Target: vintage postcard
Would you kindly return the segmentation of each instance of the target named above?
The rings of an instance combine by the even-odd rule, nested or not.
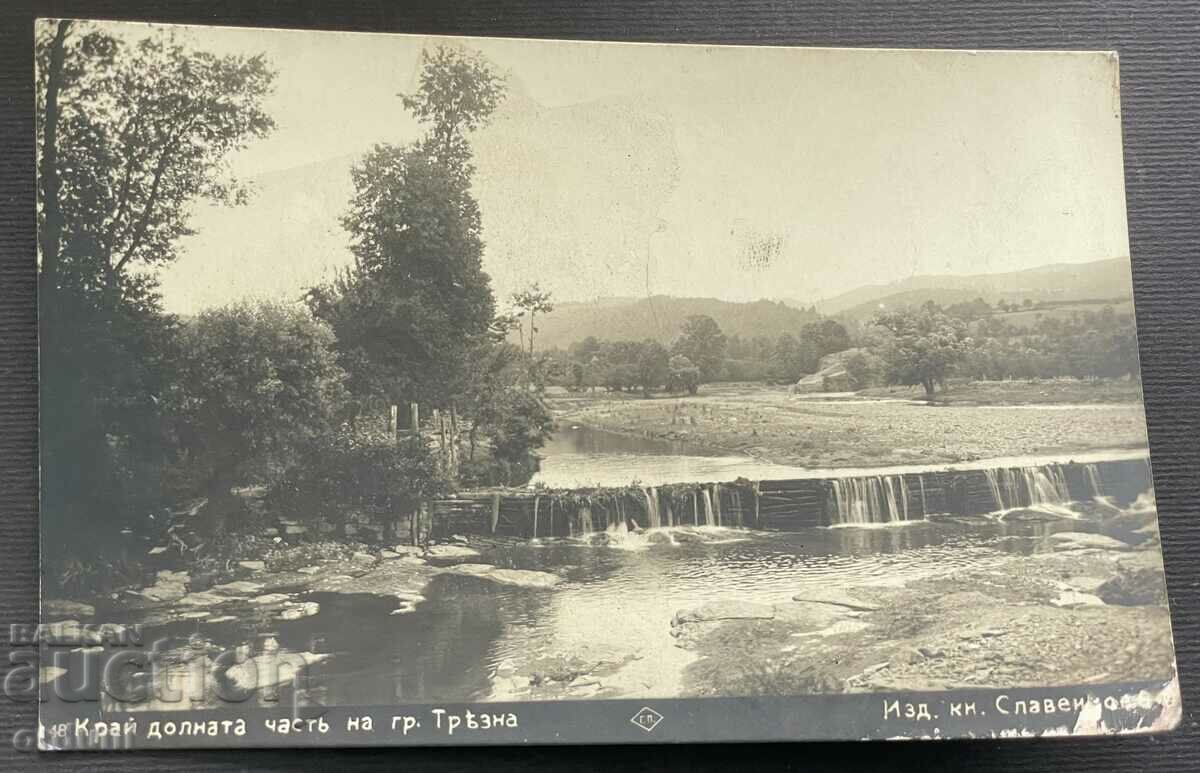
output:
[[[1115,53],[868,50],[607,43],[220,28],[47,19],[35,25],[40,315],[42,621],[12,629],[41,705],[41,749],[1002,737],[1156,732],[1174,727],[1181,711],[1141,390],[1124,198],[1118,61]]]

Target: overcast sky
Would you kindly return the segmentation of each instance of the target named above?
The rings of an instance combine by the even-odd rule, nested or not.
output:
[[[500,298],[535,279],[561,300],[665,294],[746,300],[764,297],[816,301],[865,284],[892,282],[914,274],[991,272],[1127,256],[1116,60],[1105,54],[928,52],[611,44],[189,27],[186,34],[196,46],[219,52],[265,53],[278,73],[276,92],[266,104],[279,128],[232,160],[235,174],[256,181],[253,203],[235,211],[198,206],[182,258],[160,274],[167,308],[184,313],[249,296],[292,298],[348,260],[347,239],[338,222],[350,193],[349,166],[376,142],[408,142],[421,131],[405,113],[396,92],[412,91],[421,49],[449,39],[478,50],[508,76],[509,96],[491,124],[474,137],[478,170],[475,187],[484,218],[485,264]]]

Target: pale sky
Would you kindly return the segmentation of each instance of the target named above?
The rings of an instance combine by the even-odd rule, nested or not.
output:
[[[396,94],[412,90],[421,48],[446,40],[477,49],[508,76],[509,96],[490,125],[474,137],[478,170],[474,189],[484,217],[485,263],[499,298],[535,280],[561,300],[664,294],[750,300],[765,297],[813,302],[859,286],[894,281],[916,274],[982,273],[1127,256],[1116,59],[1108,54],[898,51],[621,44],[308,32],[194,27],[186,32],[195,45],[218,52],[265,53],[278,73],[276,92],[266,105],[279,128],[233,159],[234,174],[256,181],[253,203],[235,210],[198,206],[180,261],[160,273],[165,302],[172,311],[188,312],[248,297],[293,298],[348,260],[348,241],[338,222],[350,194],[349,165],[376,142],[404,143],[419,135]]]

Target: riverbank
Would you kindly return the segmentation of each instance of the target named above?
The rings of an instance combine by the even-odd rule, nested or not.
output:
[[[1054,535],[1052,550],[897,585],[867,584],[802,588],[789,603],[768,605],[731,601],[679,611],[671,624],[680,646],[701,656],[685,670],[685,695],[782,695],[802,693],[1028,687],[1173,679],[1175,670],[1165,586],[1156,538],[1136,546],[1101,535],[1066,532]]]
[[[549,402],[560,424],[577,424],[629,436],[676,442],[701,452],[743,455],[773,464],[824,469],[922,464],[951,464],[994,458],[1061,456],[1065,460],[1074,454],[1103,449],[1145,449],[1147,442],[1143,409],[1135,385],[1123,382],[1098,386],[1092,394],[1082,382],[1013,383],[963,386],[942,395],[939,403],[927,404],[905,390],[882,394],[795,395],[782,388],[742,384],[705,386],[697,396],[644,398],[621,395],[550,395]]]

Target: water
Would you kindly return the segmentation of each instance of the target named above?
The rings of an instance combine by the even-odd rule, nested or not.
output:
[[[680,442],[632,436],[589,428],[572,426],[560,428],[539,452],[542,461],[531,482],[553,488],[619,487],[637,482],[647,486],[686,482],[731,481],[741,476],[751,479],[780,479],[796,477],[804,471],[800,468],[763,462],[747,456],[708,451]]]
[[[329,705],[502,700],[516,698],[500,675],[562,654],[625,665],[603,679],[609,697],[667,697],[680,694],[683,670],[696,655],[674,646],[669,622],[675,613],[711,601],[734,599],[766,603],[784,603],[807,588],[896,584],[1050,549],[1049,535],[1064,530],[1099,532],[1136,544],[1147,537],[1135,530],[1155,520],[1153,494],[1123,491],[1117,503],[1096,465],[1085,466],[1073,500],[1062,466],[1028,459],[981,462],[995,506],[988,517],[946,520],[932,515],[920,467],[891,470],[798,470],[736,457],[707,454],[686,445],[575,428],[562,431],[546,449],[539,480],[553,486],[580,486],[582,478],[618,486],[641,479],[640,503],[633,499],[619,518],[584,504],[570,522],[570,536],[553,537],[549,498],[541,504],[539,539],[487,547],[480,561],[502,567],[554,573],[563,579],[552,590],[507,586],[478,577],[444,574],[433,577],[412,612],[398,615],[395,597],[369,594],[302,593],[296,598],[319,603],[317,615],[281,622],[247,607],[228,622],[182,621],[143,630],[148,642],[164,637],[177,644],[197,635],[218,649],[278,647],[282,652],[313,653],[323,659],[308,668],[306,696]],[[740,488],[716,483],[696,488],[681,513],[657,487],[670,482],[732,480],[740,475],[753,479],[830,477],[834,528],[811,527],[785,533],[740,529]],[[1056,516],[1048,520],[1025,520],[1022,514]],[[290,686],[277,696],[287,702]]]
[[[511,544],[486,550],[482,560],[499,566],[554,572],[564,579],[551,590],[503,586],[481,578],[446,574],[434,576],[412,614],[392,615],[397,599],[369,594],[310,593],[299,597],[320,603],[320,613],[297,621],[275,621],[250,611],[227,623],[184,621],[144,631],[147,641],[166,636],[181,642],[194,633],[223,648],[274,640],[283,651],[320,653],[328,657],[309,668],[308,695],[331,705],[493,700],[504,699],[494,675],[507,664],[525,664],[560,653],[613,661],[634,653],[639,658],[605,682],[621,695],[646,697],[678,695],[682,670],[695,655],[675,647],[668,624],[677,611],[724,598],[780,604],[805,589],[844,585],[894,585],[913,578],[932,576],[1049,549],[1048,535],[1065,530],[1102,532],[1135,542],[1142,538],[1132,529],[1153,519],[1153,508],[1136,503],[1127,512],[1143,512],[1142,517],[1113,520],[1099,503],[1072,503],[1077,519],[1034,522],[979,518],[972,522],[912,520],[901,528],[808,528],[793,532],[767,532],[717,526],[659,527],[633,533],[621,522],[605,532]]]

